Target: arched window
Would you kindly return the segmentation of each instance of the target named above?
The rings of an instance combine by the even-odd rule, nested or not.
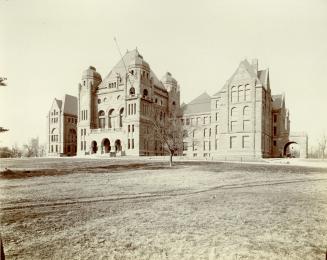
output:
[[[147,97],[148,95],[148,91],[149,90],[145,89],[143,91],[143,97]]]
[[[231,89],[231,102],[237,102],[237,89],[234,85]]]
[[[109,111],[108,118],[108,124],[109,128],[112,128],[113,126],[112,122],[113,124],[113,117],[114,109],[112,109]]]
[[[238,85],[238,100],[239,102],[244,101],[244,86],[240,85],[239,87]]]
[[[122,127],[123,125],[122,120],[123,116],[124,108],[122,108],[120,109],[119,118],[119,127]]]
[[[244,117],[249,116],[250,112],[250,110],[249,106],[244,106],[243,111],[243,116],[246,116]]]
[[[129,94],[133,96],[134,94],[135,96],[135,88],[133,87],[131,87],[129,91]]]
[[[231,114],[232,118],[234,116],[236,116],[236,107],[232,107],[231,110]]]
[[[247,84],[245,87],[245,101],[250,101],[251,99],[250,94],[251,90],[250,85]]]
[[[99,128],[105,128],[105,113],[102,109],[101,112],[100,110],[98,114],[99,116]]]

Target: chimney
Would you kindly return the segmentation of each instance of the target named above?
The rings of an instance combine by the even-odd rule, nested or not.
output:
[[[252,66],[256,73],[258,72],[258,59],[252,59]]]

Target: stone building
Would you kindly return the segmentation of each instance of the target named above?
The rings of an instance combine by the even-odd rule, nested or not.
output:
[[[289,113],[285,105],[285,95],[272,95],[271,90],[268,69],[259,70],[258,65],[258,60],[254,59],[251,64],[246,60],[241,61],[238,67],[231,77],[226,82],[222,89],[212,96],[204,93],[189,103],[182,106],[182,122],[184,126],[183,155],[190,157],[211,157],[217,159],[248,159],[274,157],[281,157],[286,155],[287,146],[293,142],[290,138],[290,126]]]
[[[126,53],[122,58],[103,79],[93,66],[91,66],[83,72],[81,82],[78,89],[78,127],[77,155],[86,155],[93,154],[109,156],[132,155],[163,155],[165,152],[155,133],[150,120],[153,115],[152,111],[156,111],[160,118],[164,120],[170,117],[180,109],[180,89],[176,81],[168,71],[160,81],[148,64],[139,53],[137,49]]]
[[[69,95],[65,95],[63,99],[61,100],[55,98],[49,111],[47,117],[47,132],[48,139],[47,144],[47,156],[71,156],[76,155],[77,149],[77,108],[77,98],[73,96]]]

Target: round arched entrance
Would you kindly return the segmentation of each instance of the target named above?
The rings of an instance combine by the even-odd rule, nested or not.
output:
[[[110,144],[110,142],[108,138],[104,138],[102,141],[103,152],[105,153],[109,153],[111,149]]]
[[[96,141],[92,141],[91,144],[91,152],[92,154],[97,153],[98,147],[97,146],[97,142]]]
[[[118,138],[115,142],[115,152],[119,152],[122,150],[121,143],[121,142]]]
[[[295,158],[300,157],[300,153],[299,144],[297,142],[291,141],[289,142],[287,142],[284,146],[284,156],[286,157],[290,157]]]

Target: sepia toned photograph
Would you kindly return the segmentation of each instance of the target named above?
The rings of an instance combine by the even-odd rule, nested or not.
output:
[[[11,259],[152,259],[211,259],[313,259],[327,259],[327,84],[327,0],[184,0],[176,1],[124,0],[120,1],[104,0],[0,0],[0,260]]]

